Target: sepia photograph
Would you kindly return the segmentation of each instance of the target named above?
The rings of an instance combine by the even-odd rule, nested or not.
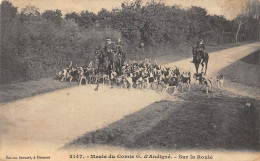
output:
[[[260,161],[260,0],[0,0],[0,161],[40,160],[55,161],[162,161]]]

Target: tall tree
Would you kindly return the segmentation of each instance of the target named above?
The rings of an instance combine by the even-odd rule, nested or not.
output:
[[[247,38],[250,34],[249,30],[253,31],[254,34],[259,33],[259,28],[258,29],[254,29],[254,28],[256,25],[257,24],[253,24],[257,21],[259,22],[259,2],[260,4],[259,0],[245,0],[241,1],[229,0],[231,1],[227,1],[225,5],[230,10],[235,10],[239,8],[240,9],[239,13],[235,18],[233,22],[235,22],[237,26],[236,28],[235,39],[237,44],[239,40],[240,31],[244,31],[240,33],[244,36],[245,34]],[[257,27],[259,27],[260,26],[258,24]],[[248,31],[247,32],[247,33],[244,32]],[[259,40],[259,35],[258,38]]]
[[[80,16],[75,12],[71,12],[73,13],[69,13],[65,15],[65,19],[67,20],[71,20],[77,23],[79,22]]]
[[[1,21],[10,21],[15,18],[15,17],[17,13],[17,7],[14,7],[11,2],[4,0],[1,4]]]
[[[100,27],[110,27],[112,26],[111,21],[112,23],[112,13],[107,10],[103,8],[102,7],[101,11],[98,12],[97,17],[97,21]]]
[[[82,26],[86,28],[90,27],[94,25],[96,21],[96,16],[93,12],[83,11],[80,13],[79,22],[78,22],[80,27],[81,26]]]
[[[43,12],[42,15],[43,18],[56,24],[60,24],[62,20],[62,15],[61,10],[57,10],[53,11],[51,10],[47,10]]]

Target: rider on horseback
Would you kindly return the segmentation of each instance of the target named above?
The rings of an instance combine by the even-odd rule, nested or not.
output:
[[[205,53],[205,49],[206,49],[204,44],[203,43],[203,39],[200,39],[200,40],[197,44],[195,48],[199,51],[199,53],[204,55]],[[192,59],[191,63],[194,63],[194,58],[196,55],[195,54],[197,53],[193,53],[193,61]]]
[[[104,49],[105,53],[110,53],[114,52],[116,48],[114,43],[112,43],[112,41],[109,37],[108,39],[107,37],[106,42]]]

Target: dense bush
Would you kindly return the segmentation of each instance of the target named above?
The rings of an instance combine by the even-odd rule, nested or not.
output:
[[[16,80],[39,79],[37,78],[52,76],[71,62],[80,65],[86,65],[94,55],[94,51],[97,46],[97,44],[104,45],[104,41],[106,37],[112,37],[113,39],[117,39],[122,36],[120,33],[108,28],[100,29],[92,28],[82,29],[72,19],[58,19],[61,21],[58,23],[52,19],[45,19],[46,14],[43,16],[36,14],[27,14],[16,16],[1,22],[1,77],[2,81],[6,82],[10,80]]]
[[[232,21],[227,20],[222,16],[210,16],[204,8],[193,6],[186,10],[182,9],[178,6],[167,6],[162,3],[158,3],[153,1],[143,5],[141,0],[129,3],[123,3],[121,8],[110,11],[103,9],[96,14],[86,11],[79,13],[72,12],[63,16],[60,10],[46,10],[41,14],[35,6],[29,6],[23,8],[19,14],[16,8],[10,2],[5,0],[1,2],[1,82],[7,82],[13,80],[21,80],[36,79],[44,77],[52,76],[72,61],[74,64],[85,65],[93,58],[95,48],[99,46],[103,48],[106,37],[111,37],[113,40],[122,39],[124,51],[127,52],[127,57],[131,59],[140,59],[153,56],[164,50],[178,47],[188,43],[193,43],[199,38],[205,39],[206,44],[215,44],[230,43],[235,41],[235,32],[237,28],[236,20]],[[241,28],[239,40],[259,40],[259,19],[252,18],[247,20],[254,26],[245,25]],[[144,46],[139,45],[144,43]]]

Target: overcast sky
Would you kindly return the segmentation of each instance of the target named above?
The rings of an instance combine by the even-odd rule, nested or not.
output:
[[[121,6],[121,3],[125,1],[126,0],[10,0],[13,4],[13,5],[19,8],[19,11],[27,5],[31,5],[35,6],[40,9],[41,13],[45,10],[49,10],[60,9],[63,13],[64,14],[69,13],[75,11],[75,12],[79,12],[83,10],[86,10],[97,13],[100,9],[105,8],[109,10],[113,9],[111,8],[116,8]],[[215,14],[220,15],[224,15],[227,19],[231,19],[235,17],[238,13],[240,9],[239,4],[241,2],[246,0],[163,0],[164,3],[168,5],[175,5],[173,4],[181,5],[184,9],[193,5],[195,6],[199,6],[207,9],[208,13],[212,15]],[[143,0],[144,4],[145,3],[149,0]]]

